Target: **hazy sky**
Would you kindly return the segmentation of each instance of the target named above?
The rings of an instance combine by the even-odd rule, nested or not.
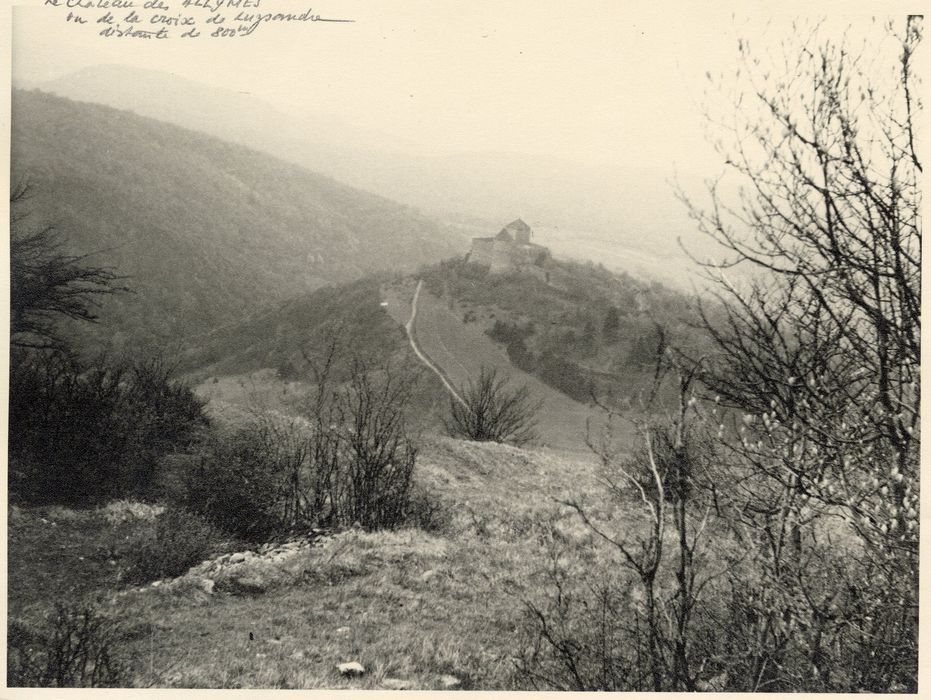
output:
[[[94,29],[67,25],[60,11],[40,6],[17,10],[13,19],[13,76],[21,84],[33,84],[96,64],[119,63],[168,71],[189,79],[253,94],[291,114],[312,112],[333,115],[361,128],[379,130],[406,150],[413,146],[435,153],[478,150],[541,153],[590,162],[621,162],[668,172],[674,162],[682,170],[703,173],[717,161],[704,141],[697,105],[708,72],[734,65],[736,36],[730,10],[706,3],[664,5],[651,11],[647,5],[607,1],[556,2],[551,0],[397,0],[324,0],[312,8],[323,16],[355,19],[354,24],[268,25],[246,39],[171,40],[166,42],[99,38]],[[307,6],[298,0],[262,0],[261,11],[302,11]],[[762,20],[736,19],[743,33],[748,24],[762,26]],[[178,12],[182,0],[166,0]]]
[[[708,156],[695,106],[705,73],[734,60],[734,42],[729,13],[699,6],[651,11],[615,2],[488,1],[455,2],[435,0],[397,2],[326,0],[313,8],[323,16],[353,18],[356,23],[264,27],[246,39],[174,40],[167,42],[98,38],[94,29],[67,25],[60,11],[42,7],[19,8],[14,15],[13,72],[15,81],[30,85],[100,63],[121,63],[171,72],[193,80],[251,93],[292,114],[308,110],[333,115],[435,152],[484,150],[544,153],[589,161],[616,160],[621,153],[628,163],[666,168],[673,160],[690,165]],[[297,11],[306,7],[295,0],[263,0],[262,10]]]

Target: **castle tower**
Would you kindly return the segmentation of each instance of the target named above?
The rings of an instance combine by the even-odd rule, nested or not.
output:
[[[506,233],[511,237],[519,244],[529,244],[532,233],[532,229],[522,219],[518,218],[505,226],[501,233]]]
[[[473,238],[471,251],[466,258],[468,262],[489,267],[489,272],[495,274],[518,270],[543,275],[543,267],[549,256],[549,250],[543,246],[531,242],[532,230],[523,220],[517,219],[500,230],[496,236]]]

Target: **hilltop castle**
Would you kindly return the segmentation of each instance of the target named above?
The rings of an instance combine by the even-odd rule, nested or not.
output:
[[[518,218],[503,228],[496,236],[473,238],[471,250],[466,259],[466,261],[489,267],[489,273],[499,273],[513,271],[524,271],[541,273],[544,263],[549,259],[550,253],[548,248],[531,242],[532,230],[522,219]]]

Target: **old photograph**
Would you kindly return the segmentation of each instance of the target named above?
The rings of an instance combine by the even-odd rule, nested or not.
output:
[[[761,7],[540,0],[332,0],[312,7],[293,0],[41,0],[12,6],[10,119],[6,687],[70,688],[919,693],[920,349],[923,18],[904,14],[797,14]]]

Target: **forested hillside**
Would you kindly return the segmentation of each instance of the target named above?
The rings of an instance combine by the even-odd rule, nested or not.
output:
[[[266,368],[273,369],[283,378],[309,378],[305,357],[320,357],[330,342],[341,341],[349,351],[376,363],[387,361],[406,351],[407,341],[403,329],[394,322],[379,305],[379,276],[373,276],[343,285],[323,287],[313,292],[292,298],[275,307],[196,338],[196,347],[185,354],[182,368],[199,374],[232,375]]]
[[[135,292],[106,298],[100,317],[107,324],[79,328],[85,346],[97,350],[112,340],[113,349],[156,347],[234,321],[270,303],[313,290],[321,285],[346,281],[380,269],[402,269],[439,259],[461,248],[461,235],[418,214],[413,210],[251,150],[130,113],[35,92],[13,92],[12,181],[28,180],[32,189],[27,226],[53,226],[60,231],[70,253],[94,253],[93,264],[112,266]]]

